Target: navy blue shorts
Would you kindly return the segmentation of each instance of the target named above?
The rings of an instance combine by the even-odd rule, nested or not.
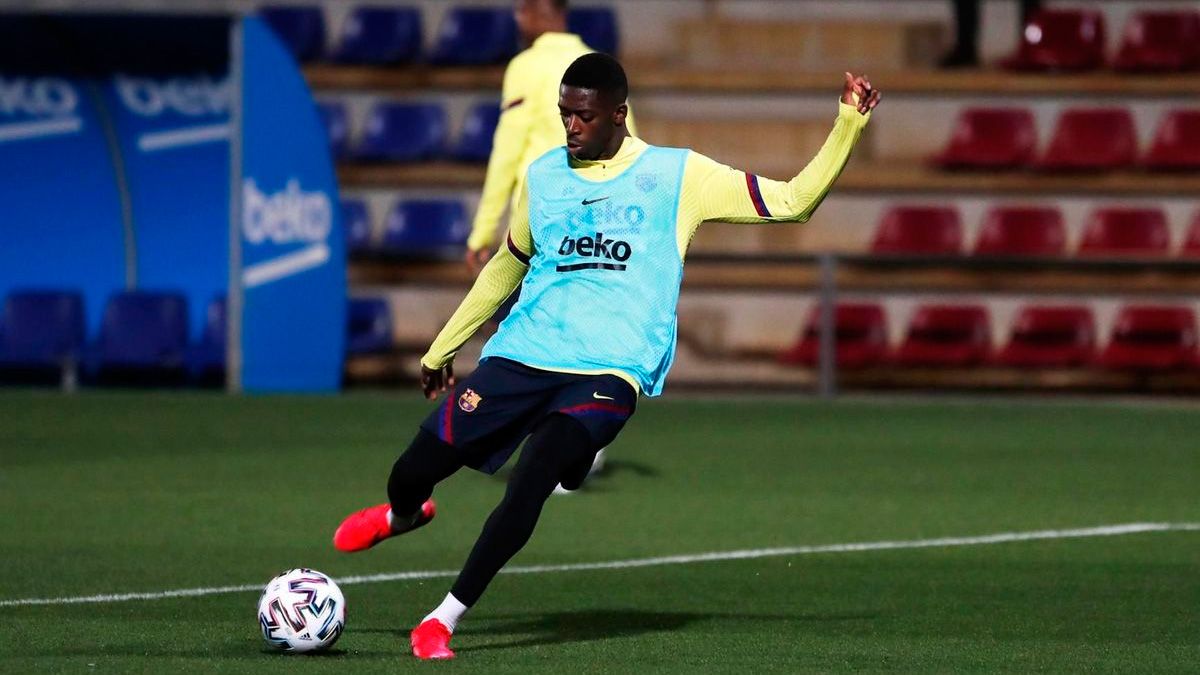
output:
[[[453,391],[422,424],[421,428],[453,446],[465,451],[468,466],[490,474],[499,469],[511,456],[537,423],[552,413],[567,414],[582,423],[591,437],[594,452],[612,442],[636,409],[637,394],[627,381],[612,375],[580,375],[539,370],[504,358],[492,357],[481,362],[476,370],[455,385]]]

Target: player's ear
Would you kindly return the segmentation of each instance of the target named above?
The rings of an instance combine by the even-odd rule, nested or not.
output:
[[[628,107],[626,103],[620,103],[614,110],[612,119],[615,126],[624,126],[628,111]]]

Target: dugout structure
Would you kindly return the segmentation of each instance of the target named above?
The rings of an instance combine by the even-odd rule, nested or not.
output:
[[[87,340],[95,341],[108,300],[123,290],[170,291],[186,298],[189,340],[197,343],[206,327],[208,307],[224,301],[226,385],[230,391],[331,391],[340,386],[345,337],[345,254],[333,165],[315,104],[294,61],[266,24],[253,15],[69,14],[0,14],[0,297],[28,288],[77,290],[84,299]]]

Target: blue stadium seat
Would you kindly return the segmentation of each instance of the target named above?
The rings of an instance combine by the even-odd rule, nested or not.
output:
[[[227,305],[225,296],[219,296],[211,300],[207,308],[204,328],[200,341],[192,351],[190,362],[193,377],[202,384],[219,385],[224,381],[226,358],[227,332]]]
[[[157,373],[167,377],[183,375],[187,362],[188,334],[188,303],[182,294],[169,292],[125,291],[114,294],[109,300],[104,313],[94,357],[101,379],[107,374],[144,373]]]
[[[368,115],[361,143],[354,154],[361,159],[379,161],[424,161],[438,157],[444,152],[447,133],[447,120],[445,111],[440,105],[432,103],[407,103],[383,102],[374,106]]]
[[[470,230],[465,206],[459,200],[408,200],[398,202],[389,214],[384,227],[383,246],[384,252],[406,257],[431,258],[453,257],[461,254]]]
[[[371,225],[368,207],[364,201],[356,199],[341,199],[341,206],[342,221],[346,240],[347,252],[352,254],[359,253],[369,250],[371,245]]]
[[[345,104],[335,101],[319,101],[318,110],[329,141],[331,152],[335,159],[343,158],[348,154],[350,133],[348,113]]]
[[[84,316],[82,296],[78,292],[47,290],[25,290],[11,293],[6,300],[0,320],[0,368],[59,371],[65,366],[79,360],[84,344]]]
[[[517,30],[511,9],[507,7],[459,7],[449,9],[442,19],[431,58],[432,63],[440,65],[480,65],[505,63],[518,52]]]
[[[463,131],[453,153],[454,158],[461,161],[474,162],[487,162],[492,150],[493,139],[500,114],[499,102],[487,102],[475,105],[469,111],[465,121]]]
[[[260,14],[299,62],[307,62],[320,58],[324,52],[324,47],[326,32],[324,16],[321,7],[313,5],[277,5],[260,8]]]
[[[391,316],[388,302],[381,298],[351,298],[348,303],[347,312],[347,353],[351,355],[376,354],[390,351],[393,346]]]
[[[579,7],[570,10],[568,16],[568,31],[579,35],[588,46],[597,51],[616,56],[619,46],[619,35],[616,16],[613,9],[605,7]]]
[[[358,7],[346,18],[334,58],[340,62],[384,65],[413,62],[419,57],[422,43],[422,20],[420,10],[414,7]]]

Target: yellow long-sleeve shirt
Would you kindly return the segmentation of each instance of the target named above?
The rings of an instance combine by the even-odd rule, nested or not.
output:
[[[802,171],[787,182],[766,179],[731,168],[696,152],[690,152],[686,160],[677,215],[677,241],[681,259],[700,224],[706,221],[743,223],[786,222],[806,222],[822,201],[841,172],[869,119],[853,106],[842,103],[832,131],[821,149]],[[528,268],[517,254],[527,260],[536,254],[528,216],[528,185],[519,191],[510,224],[508,242],[486,266],[465,298],[421,360],[427,368],[440,368],[452,360],[457,351],[493,313],[521,282]],[[612,159],[595,161],[571,161],[571,167],[582,177],[592,181],[611,181],[631,166],[648,146],[639,139],[630,136]],[[614,374],[639,389],[631,374],[613,371],[587,371],[596,374]]]
[[[520,185],[530,164],[547,151],[564,143],[564,131],[558,108],[559,85],[565,71],[576,58],[593,51],[575,34],[550,32],[540,36],[525,50],[511,60],[504,75],[500,117],[494,138],[481,199],[467,244],[472,251],[492,246],[504,209],[520,195]],[[631,134],[636,134],[631,114],[626,121]]]

